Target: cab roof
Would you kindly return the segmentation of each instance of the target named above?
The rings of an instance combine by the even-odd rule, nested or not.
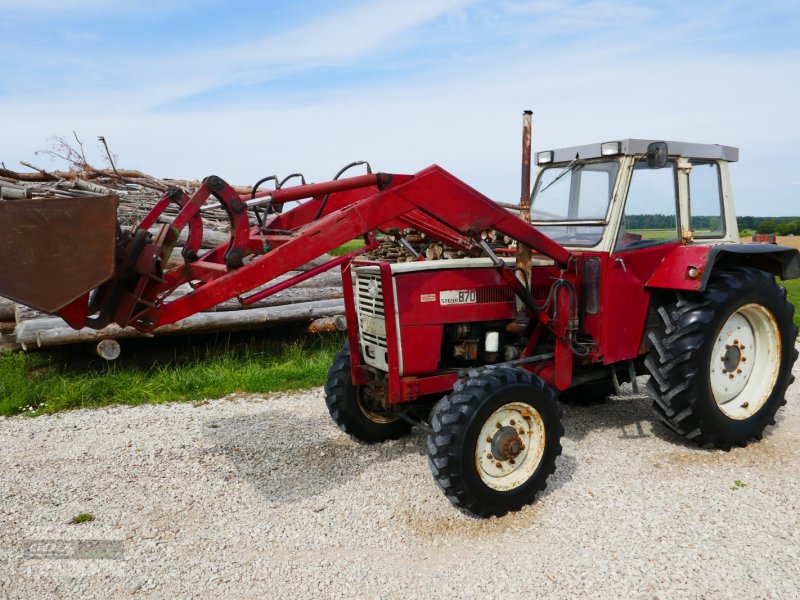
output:
[[[659,140],[632,139],[617,140],[620,145],[620,152],[613,155],[637,155],[646,153],[648,145],[655,141],[663,141],[667,144],[669,156],[679,156],[689,158],[716,160],[724,160],[728,162],[736,162],[739,158],[739,149],[735,147],[713,144],[702,144],[686,142]],[[555,163],[571,161],[576,158],[585,159],[600,158],[604,156],[601,152],[601,146],[609,142],[603,142],[552,150],[553,158],[551,162]]]

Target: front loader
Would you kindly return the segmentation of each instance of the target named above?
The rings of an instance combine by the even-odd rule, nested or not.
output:
[[[397,438],[417,425],[428,432],[429,463],[437,483],[454,504],[478,516],[501,515],[531,502],[555,468],[563,430],[558,399],[589,403],[618,392],[620,383],[647,372],[656,417],[679,435],[698,444],[727,449],[760,438],[782,404],[796,357],[793,309],[775,278],[800,278],[798,251],[770,244],[739,244],[727,168],[739,156],[736,148],[688,143],[623,140],[538,153],[532,206],[525,173],[531,155],[523,156],[523,212],[530,222],[518,217],[436,165],[412,175],[371,173],[316,184],[284,185],[242,196],[216,175],[207,178],[192,196],[177,188],[167,192],[138,226],[123,231],[115,221],[116,198],[0,201],[0,295],[60,316],[73,327],[103,328],[111,322],[149,332],[235,297],[246,306],[333,267],[342,269],[349,340],[333,361],[325,387],[327,406],[335,423],[353,437],[367,443]],[[463,253],[467,258],[396,263],[358,258],[379,245],[379,235],[391,235],[402,245],[411,230]],[[230,219],[230,241],[212,250],[201,252],[203,212],[220,205]],[[281,276],[358,236],[366,246],[288,279]],[[488,243],[481,234],[491,229],[516,242],[516,251]],[[184,229],[183,264],[167,270],[166,262]],[[158,218],[171,202],[181,208],[173,222],[157,226]],[[522,146],[530,148],[528,120]],[[173,293],[188,283],[189,293]]]

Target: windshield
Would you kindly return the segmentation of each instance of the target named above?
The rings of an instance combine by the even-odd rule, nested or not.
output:
[[[585,246],[592,246],[598,243],[602,237],[605,226],[603,223],[587,223],[587,221],[604,221],[619,169],[619,161],[608,161],[584,163],[576,160],[566,165],[554,166],[543,169],[540,173],[535,186],[532,200],[531,219],[540,231],[562,245]]]

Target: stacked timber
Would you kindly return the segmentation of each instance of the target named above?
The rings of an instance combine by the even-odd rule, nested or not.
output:
[[[157,330],[152,335],[244,330],[306,321],[311,332],[323,332],[346,329],[340,270],[334,269],[246,307],[235,298],[208,310]],[[182,187],[190,194],[202,184],[198,181],[158,179],[137,171],[117,169],[97,169],[85,163],[74,164],[69,171],[47,171],[31,166],[35,173],[21,173],[0,168],[0,201],[16,201],[28,198],[69,197],[116,194],[119,199],[118,218],[122,227],[133,227],[144,217],[168,188],[175,186]],[[144,336],[133,329],[113,325],[100,330],[84,329],[74,330],[61,319],[0,298],[0,351],[11,349],[32,350],[51,346]],[[221,209],[203,213],[203,250],[212,248],[229,241],[227,214]],[[296,275],[331,257],[325,256],[268,283],[259,290]],[[170,206],[159,218],[159,223],[169,223],[177,216],[178,206]],[[180,245],[174,249],[166,267],[170,268],[183,262]],[[187,294],[192,290],[185,285],[173,292],[173,298]],[[185,230],[177,244],[183,244],[186,234]],[[236,188],[239,193],[249,192],[249,188]]]
[[[412,262],[421,258],[428,260],[439,260],[465,258],[467,254],[428,237],[423,233],[412,230],[405,230],[400,234],[405,243],[401,243],[396,236],[387,236],[378,248],[363,255],[370,260],[381,260],[391,262]],[[497,250],[509,249],[513,247],[513,240],[494,230],[486,230],[481,233],[481,238],[493,248]],[[408,246],[414,249],[414,254],[409,250]]]
[[[0,353],[5,350],[15,350],[21,347],[16,341],[15,330],[16,326],[15,313],[15,302],[0,297]]]
[[[40,312],[5,299],[0,300],[0,350],[9,349],[35,350],[41,348],[77,343],[95,342],[135,337],[148,337],[180,333],[205,333],[219,331],[234,331],[307,322],[309,331],[320,333],[346,329],[341,278],[339,269],[325,272],[246,307],[235,298],[182,320],[156,329],[153,334],[143,334],[132,328],[123,328],[114,324],[99,330],[87,328],[75,330],[59,317]],[[295,271],[286,274],[253,291],[258,291],[303,272]],[[176,298],[191,292],[189,286],[180,286],[170,298]]]

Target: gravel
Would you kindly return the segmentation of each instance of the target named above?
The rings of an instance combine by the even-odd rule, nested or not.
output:
[[[648,400],[624,396],[590,408],[566,406],[564,451],[548,488],[534,505],[500,519],[478,520],[458,512],[438,490],[428,471],[424,435],[418,431],[404,439],[376,446],[360,446],[338,430],[327,415],[321,389],[297,393],[231,397],[208,402],[75,411],[52,416],[0,419],[0,593],[9,598],[88,597],[383,597],[499,597],[517,593],[526,598],[795,598],[800,597],[800,386],[794,384],[775,426],[761,442],[729,452],[703,450],[684,443],[652,419]],[[100,540],[101,558],[64,558],[70,552],[87,546],[85,540]],[[77,525],[67,524],[77,513],[90,513],[95,520]]]

